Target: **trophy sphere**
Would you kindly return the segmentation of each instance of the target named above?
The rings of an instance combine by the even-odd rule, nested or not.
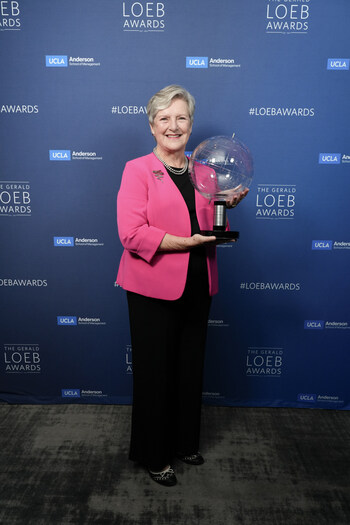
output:
[[[197,191],[209,200],[225,200],[242,191],[250,186],[253,175],[253,161],[252,156],[248,148],[241,142],[237,139],[226,136],[214,136],[203,141],[196,147],[191,156],[189,163],[189,174],[191,182]]]

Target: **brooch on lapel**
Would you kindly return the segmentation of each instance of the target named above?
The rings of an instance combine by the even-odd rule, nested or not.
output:
[[[152,171],[155,176],[158,180],[162,181],[163,177],[164,177],[164,173],[160,170],[154,170]]]

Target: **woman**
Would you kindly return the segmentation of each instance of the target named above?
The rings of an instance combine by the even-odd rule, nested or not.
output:
[[[213,204],[195,191],[189,179],[185,149],[192,130],[195,103],[191,94],[180,86],[170,85],[161,90],[150,99],[147,108],[150,127],[157,145],[151,154],[126,162],[117,201],[117,214],[119,235],[124,248],[116,282],[127,291],[132,345],[134,385],[130,458],[144,465],[154,481],[167,486],[176,485],[177,479],[171,464],[175,456],[188,464],[201,465],[204,461],[199,451],[199,440],[204,350],[211,297],[218,290],[215,238],[200,235],[200,229],[211,229],[213,220]],[[246,195],[246,191],[228,201],[228,207],[235,206]]]

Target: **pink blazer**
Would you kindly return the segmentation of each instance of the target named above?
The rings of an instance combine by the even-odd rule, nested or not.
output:
[[[178,236],[191,236],[191,229],[189,213],[185,202],[180,192],[157,157],[153,153],[127,162],[123,174],[120,188],[117,199],[117,219],[119,236],[124,249],[121,259],[116,282],[126,290],[151,297],[169,300],[180,299],[185,287],[189,257],[189,252],[158,252],[158,247],[166,233]],[[212,229],[213,221],[213,204],[195,191],[196,210],[200,229]],[[209,246],[207,250],[207,259],[210,296],[218,292],[218,281],[215,246]]]

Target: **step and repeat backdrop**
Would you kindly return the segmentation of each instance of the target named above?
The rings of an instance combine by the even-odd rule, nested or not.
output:
[[[349,306],[350,220],[349,59],[350,55],[349,0],[164,0],[160,1],[132,0],[9,0],[0,2],[1,76],[0,101],[1,137],[0,211],[1,243],[0,287],[1,307],[0,401],[11,403],[131,403],[132,359],[125,292],[114,284],[122,249],[116,228],[116,197],[125,161],[149,153],[154,146],[145,110],[148,99],[161,88],[172,83],[182,84],[196,97],[196,114],[188,151],[210,136],[234,134],[249,147],[254,158],[255,174],[248,198],[237,208],[228,212],[231,228],[240,231],[239,242],[218,247],[220,291],[213,301],[209,322],[203,401],[215,405],[298,407],[350,410],[350,310]]]

